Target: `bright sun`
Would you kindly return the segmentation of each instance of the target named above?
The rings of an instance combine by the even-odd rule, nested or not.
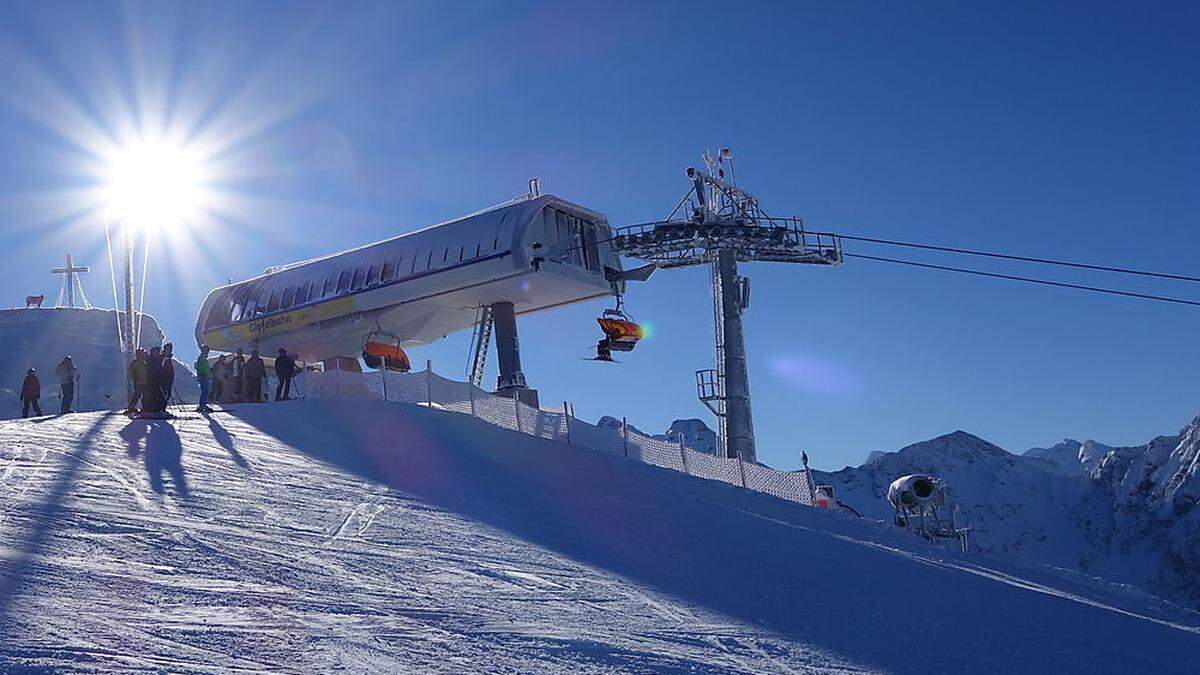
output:
[[[111,218],[122,221],[139,228],[168,230],[187,225],[201,215],[206,179],[201,163],[193,152],[182,146],[163,141],[140,141],[117,148],[107,159],[104,180],[104,196],[105,208]]]

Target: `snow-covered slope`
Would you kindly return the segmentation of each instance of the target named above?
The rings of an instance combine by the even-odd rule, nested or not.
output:
[[[1034,448],[1019,457],[961,431],[875,457],[860,467],[819,475],[817,480],[834,484],[841,500],[874,518],[888,518],[892,510],[884,498],[888,484],[900,475],[925,471],[948,479],[953,499],[961,505],[962,521],[973,526],[972,544],[987,552],[1018,556],[1095,575],[1117,582],[1130,583],[1193,606],[1200,606],[1200,463],[1200,417],[1175,436],[1160,437],[1143,446],[1114,449],[1094,441],[1080,442],[1069,439],[1049,448]]]
[[[1200,670],[1200,616],[1079,575],[950,552],[886,527],[515,433],[454,413],[381,402],[307,401],[240,407],[232,414],[154,422],[95,413],[0,423],[0,669],[209,671],[494,672],[999,672],[1182,673]],[[944,448],[961,465],[1002,462],[988,446],[973,442],[971,453]]]
[[[78,410],[99,410],[124,406],[126,393],[126,375],[118,338],[117,313],[112,310],[94,309],[14,309],[0,311],[0,393],[0,419],[19,417],[21,412],[18,395],[26,370],[31,367],[36,368],[42,387],[42,407],[45,413],[57,412],[61,402],[58,382],[53,371],[64,356],[70,355],[78,368],[79,381],[74,408]],[[165,338],[153,317],[145,315],[141,324],[140,345],[160,346]],[[195,393],[187,381],[186,365],[176,362],[178,393],[183,400],[195,401]]]

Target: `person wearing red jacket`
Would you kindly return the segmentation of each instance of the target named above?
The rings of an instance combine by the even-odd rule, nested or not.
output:
[[[39,402],[40,394],[40,381],[37,376],[34,368],[29,368],[20,392],[20,398],[22,402],[22,418],[29,417],[30,408],[32,408],[38,417],[43,415]]]

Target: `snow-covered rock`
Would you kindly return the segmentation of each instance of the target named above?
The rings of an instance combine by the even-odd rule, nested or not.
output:
[[[41,406],[46,413],[57,412],[61,399],[55,368],[64,356],[71,355],[79,376],[74,405],[75,410],[98,410],[124,407],[127,377],[118,337],[118,313],[112,310],[96,309],[0,309],[0,413],[0,419],[19,417],[21,412],[18,396],[27,369],[34,366],[41,382],[42,392]],[[139,344],[149,347],[163,344],[164,336],[153,317],[145,315],[141,323]],[[196,401],[196,394],[189,380],[191,370],[176,360],[176,389],[184,401]]]

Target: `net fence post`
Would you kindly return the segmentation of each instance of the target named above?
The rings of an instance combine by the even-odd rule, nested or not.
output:
[[[518,433],[524,433],[521,420],[520,411],[520,403],[517,395],[517,391],[513,390],[512,398],[514,405],[514,413],[516,420],[516,425]]]
[[[564,400],[564,406],[563,411],[566,429],[566,440],[569,447],[573,446],[571,435],[571,418],[569,412],[568,402]]]
[[[431,359],[427,359],[427,367],[426,371],[427,407],[432,408],[432,363]]]
[[[741,482],[743,488],[748,488],[746,476],[742,457],[740,450],[737,454],[737,458]]]
[[[678,443],[683,469],[685,474],[690,475],[690,471],[688,465],[686,457],[686,453],[683,435],[681,431],[678,435]]]
[[[623,416],[622,422],[623,449],[625,458],[629,459],[628,434],[628,430],[627,417]]]
[[[467,383],[469,403],[470,409],[470,413],[472,417],[476,417],[476,410],[475,403],[474,390],[475,386],[472,382],[468,381]]]

